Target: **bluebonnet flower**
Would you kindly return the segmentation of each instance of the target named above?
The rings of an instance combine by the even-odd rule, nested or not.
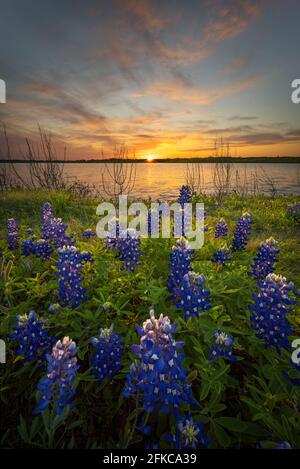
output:
[[[274,263],[278,262],[278,255],[280,251],[277,247],[279,243],[272,238],[272,237],[265,241],[261,243],[259,249],[258,247],[258,252],[254,259],[254,261],[251,266],[251,272],[249,272],[250,275],[258,279],[264,279],[267,275],[271,273],[275,270]]]
[[[205,218],[205,214],[204,210],[200,210],[198,209],[194,212],[191,205],[184,207],[182,204],[180,209],[174,210],[174,219],[173,236],[178,237],[183,237],[188,238],[194,235],[190,232],[193,230],[193,219],[195,219],[195,224],[197,220],[203,220],[203,228],[205,231],[204,222]]]
[[[27,238],[29,239],[24,239],[22,242],[22,253],[24,256],[28,256],[35,253],[35,240],[32,238]]]
[[[100,331],[99,338],[94,337],[91,342],[96,351],[92,358],[92,372],[99,382],[101,384],[106,377],[111,381],[116,373],[118,373],[121,369],[121,359],[124,351],[120,336],[113,332],[113,324],[108,328],[101,328]]]
[[[289,442],[288,441],[284,441],[280,443],[276,444],[275,442],[261,441],[256,444],[256,449],[291,449],[291,446]]]
[[[156,449],[160,449],[160,443],[158,442],[147,442],[144,447],[144,449],[151,449],[155,450]]]
[[[137,397],[142,395],[143,407],[146,411],[161,410],[167,415],[170,410],[174,410],[176,415],[181,402],[196,404],[193,398],[191,387],[187,380],[186,371],[183,365],[184,354],[178,354],[178,350],[185,345],[181,342],[175,342],[173,335],[177,326],[176,324],[171,324],[169,318],[162,315],[156,320],[153,310],[150,310],[150,318],[144,322],[142,327],[137,325],[137,331],[141,337],[139,344],[132,345],[132,350],[135,354],[136,360],[131,364],[123,394],[126,397]]]
[[[195,217],[196,221],[198,219],[203,220],[203,231],[206,232],[208,231],[208,227],[209,226],[205,225],[205,222],[207,215],[206,211],[203,209],[197,209],[195,213]]]
[[[218,238],[227,236],[228,232],[228,226],[224,219],[222,218],[216,223],[215,230],[215,238]]]
[[[244,250],[246,245],[249,240],[250,236],[252,220],[252,216],[250,212],[246,212],[239,218],[235,228],[234,236],[232,244],[232,250],[235,252]]]
[[[230,262],[232,260],[229,249],[225,248],[221,248],[216,251],[215,251],[211,260],[214,263],[218,263],[224,266],[226,262]]]
[[[204,312],[211,308],[210,301],[210,291],[204,289],[205,280],[204,276],[191,271],[186,274],[183,277],[181,286],[175,289],[174,293],[175,293],[177,299],[176,306],[184,311],[184,318],[186,321],[192,316],[199,317],[199,311],[201,310]]]
[[[34,253],[36,256],[46,260],[50,258],[52,253],[53,253],[53,250],[48,240],[42,239],[37,239],[34,245]]]
[[[50,244],[49,240],[41,239],[29,238],[22,241],[22,254],[26,256],[33,254],[45,260],[50,258],[52,253],[53,253],[53,249]]]
[[[288,213],[294,220],[299,222],[300,220],[300,203],[297,203],[288,207]]]
[[[52,221],[54,217],[52,205],[48,202],[47,202],[43,205],[42,209],[41,220],[42,220],[41,233],[41,237],[44,239],[51,239],[52,233]]]
[[[105,244],[108,249],[113,250],[117,252],[120,233],[120,224],[118,219],[114,218],[109,224],[108,230],[109,232],[108,236],[105,239]]]
[[[52,314],[54,314],[58,313],[61,309],[61,305],[58,303],[51,303],[48,307],[48,312]]]
[[[161,213],[154,209],[149,209],[148,211],[147,220],[148,236],[149,236],[153,235],[158,237],[160,232],[161,224]]]
[[[178,211],[175,211],[174,215],[174,219],[173,236],[179,237],[187,237],[188,235],[189,230],[191,226],[190,221],[186,215],[185,217],[185,210],[186,209],[182,208]]]
[[[10,336],[10,338],[18,342],[18,348],[16,352],[17,355],[23,355],[26,362],[35,360],[42,361],[45,359],[45,355],[51,350],[53,343],[55,339],[49,336],[49,331],[45,327],[44,323],[38,320],[37,317],[36,312],[32,310],[28,315],[17,316],[17,321],[14,327],[14,331]]]
[[[19,245],[19,232],[17,224],[15,220],[15,219],[12,218],[7,220],[8,241],[8,247],[10,250],[14,250],[18,249]]]
[[[30,235],[34,235],[34,230],[32,228],[28,228],[26,231],[26,234]]]
[[[211,347],[211,351],[210,360],[213,361],[221,357],[227,358],[231,361],[235,361],[236,357],[232,354],[232,350],[234,342],[234,338],[228,334],[224,333],[226,332],[217,331],[215,334],[215,341],[213,345]]]
[[[141,240],[136,231],[131,229],[127,229],[118,239],[117,245],[116,254],[119,259],[124,262],[125,266],[121,266],[121,270],[125,270],[123,269],[126,268],[132,272],[134,272],[136,268],[140,263],[139,258],[142,253],[140,249]]]
[[[187,203],[191,202],[192,198],[192,192],[191,188],[187,185],[182,185],[179,192],[178,203],[183,207],[184,204]]]
[[[66,231],[69,225],[64,224],[61,218],[53,218],[48,221],[47,231],[44,230],[44,238],[48,241],[52,242],[56,248],[62,247],[66,245],[73,245],[74,241],[71,237],[66,235]],[[43,229],[42,232],[43,234]]]
[[[42,211],[42,223],[41,232],[42,238],[51,243],[53,243],[56,248],[62,247],[66,245],[74,245],[74,240],[70,237],[66,235],[66,231],[68,227],[66,224],[64,224],[61,218],[55,218],[53,212],[52,205],[48,202],[44,204]]]
[[[173,297],[170,298],[175,298],[174,294],[177,289],[181,287],[184,275],[193,269],[191,267],[192,260],[191,256],[193,252],[190,248],[188,241],[183,237],[176,241],[175,245],[172,247],[172,251],[170,255],[170,262],[169,264],[171,273],[168,279],[168,288]]]
[[[273,274],[269,274],[264,281],[258,281],[259,293],[253,295],[254,304],[249,305],[249,310],[252,312],[250,317],[251,327],[255,331],[258,338],[264,341],[265,347],[274,346],[279,353],[282,348],[290,348],[288,337],[292,333],[292,329],[286,318],[287,314],[291,313],[291,305],[296,304],[296,301],[291,299],[290,293],[295,291],[295,286],[291,283],[287,283],[286,278]]]
[[[200,449],[207,448],[210,443],[210,438],[203,435],[204,424],[203,422],[197,423],[194,421],[190,414],[190,412],[186,412],[185,417],[177,419],[177,425],[175,434],[170,434],[166,435],[166,440],[171,444],[174,449]]]
[[[75,308],[88,299],[85,293],[86,289],[82,286],[83,278],[81,274],[84,262],[93,262],[90,252],[82,252],[73,246],[65,246],[58,249],[59,259],[55,265],[59,268],[56,273],[59,277],[59,295],[58,302],[64,307],[69,305],[73,308]]]
[[[274,448],[277,449],[291,449],[291,446],[289,442],[288,441],[284,441],[280,443]]]
[[[64,337],[62,341],[59,340],[54,346],[52,350],[52,353],[47,355],[47,369],[46,374],[40,381],[37,386],[37,388],[41,395],[34,412],[36,414],[43,412],[49,405],[52,401],[58,415],[61,415],[65,407],[71,407],[71,401],[75,393],[75,389],[73,386],[76,376],[76,372],[78,368],[76,355],[77,351],[76,344],[68,337]]]
[[[95,230],[94,232],[92,229],[86,229],[83,231],[83,235],[86,239],[90,239],[96,236]]]
[[[151,426],[146,424],[145,415],[143,415],[141,421],[137,426],[137,429],[143,433],[143,434],[147,436],[151,435],[152,431],[152,430]]]
[[[54,218],[53,221],[53,242],[56,248],[62,247],[68,245],[68,246],[72,245],[76,245],[74,239],[70,236],[66,236],[66,231],[68,227],[68,225],[64,224],[61,218]]]
[[[54,217],[53,211],[53,207],[52,207],[51,203],[47,202],[43,204],[41,217],[42,221],[42,225],[43,224],[48,220]]]

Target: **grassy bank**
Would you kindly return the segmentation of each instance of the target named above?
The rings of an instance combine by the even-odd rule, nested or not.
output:
[[[158,317],[161,313],[180,325],[175,334],[176,340],[184,341],[185,365],[188,371],[194,397],[201,406],[191,410],[195,420],[204,422],[206,435],[211,439],[210,448],[255,447],[261,441],[263,446],[272,447],[285,440],[295,448],[300,448],[300,387],[293,386],[282,374],[290,369],[290,351],[284,350],[279,355],[273,347],[266,349],[250,328],[250,313],[247,306],[252,302],[252,294],[258,291],[257,282],[247,274],[260,242],[272,236],[279,242],[280,254],[275,273],[283,275],[300,289],[300,228],[288,214],[287,206],[299,202],[300,198],[292,195],[270,198],[263,196],[227,197],[221,205],[213,198],[198,198],[205,203],[207,231],[203,248],[194,253],[192,268],[206,277],[206,288],[210,290],[211,309],[185,322],[182,313],[169,298],[167,279],[169,275],[169,256],[174,240],[142,239],[140,265],[134,273],[120,269],[120,260],[96,238],[86,241],[82,235],[84,228],[95,228],[98,219],[96,212],[97,200],[77,200],[65,193],[27,192],[10,191],[0,195],[1,245],[4,267],[10,263],[10,272],[2,270],[1,285],[0,333],[7,343],[7,364],[1,366],[0,386],[1,390],[1,447],[98,447],[102,448],[139,447],[158,442],[161,447],[168,447],[164,436],[174,430],[175,418],[172,413],[167,416],[153,412],[146,418],[151,430],[151,435],[146,435],[140,430],[142,411],[133,400],[121,396],[126,374],[133,358],[130,345],[140,342],[134,326],[148,319],[150,306],[154,308]],[[35,363],[24,363],[21,357],[16,355],[16,343],[6,338],[11,332],[17,316],[27,313],[34,308],[40,318],[46,319],[49,330],[58,338],[69,335],[78,345],[79,369],[77,373],[74,406],[56,419],[48,409],[38,416],[31,415],[36,403],[36,385],[46,371]],[[56,252],[46,261],[33,256],[23,256],[20,250],[10,251],[7,247],[5,223],[8,218],[15,218],[19,224],[21,239],[28,238],[27,229],[31,228],[39,235],[42,205],[47,201],[51,202],[56,217],[62,217],[80,250],[90,252],[95,262],[84,267],[84,283],[89,299],[76,308],[65,307],[55,314],[47,312],[49,304],[58,302],[58,280],[55,274],[57,257]],[[121,370],[112,382],[99,385],[90,372],[91,338],[97,336],[100,327],[108,327],[113,321],[117,333],[122,335],[125,347]],[[237,218],[245,211],[251,211],[253,215],[251,238],[245,251],[233,255],[232,261],[223,267],[212,264],[211,259],[215,250],[226,245],[230,246]],[[217,329],[221,329],[235,337],[234,352],[238,359],[234,364],[222,359],[211,364],[209,357],[214,334]],[[229,232],[227,239],[217,240],[214,236],[215,225],[222,216],[228,224]],[[294,306],[289,321],[293,328],[293,337],[300,337],[300,306]]]

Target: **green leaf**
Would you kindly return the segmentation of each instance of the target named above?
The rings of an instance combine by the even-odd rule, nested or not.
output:
[[[213,422],[213,427],[216,438],[221,446],[224,448],[228,448],[229,447],[231,443],[231,439],[225,430],[220,426],[217,423]]]
[[[246,423],[236,418],[230,417],[219,417],[213,420],[223,427],[230,431],[235,432],[242,433],[246,431],[247,425]]]

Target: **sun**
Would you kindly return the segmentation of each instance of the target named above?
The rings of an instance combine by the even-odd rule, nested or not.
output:
[[[153,162],[154,161],[154,157],[152,155],[148,155],[146,159],[147,159],[147,162]]]

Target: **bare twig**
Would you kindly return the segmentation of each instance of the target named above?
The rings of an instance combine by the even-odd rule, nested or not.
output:
[[[186,168],[186,183],[191,189],[194,194],[204,194],[205,190],[204,183],[203,168],[201,164],[201,163],[196,162],[198,163],[191,162],[193,163],[187,163]]]
[[[107,196],[113,197],[117,197],[123,194],[129,195],[132,191],[135,185],[136,175],[136,163],[132,161],[132,158],[135,159],[135,156],[129,158],[128,154],[128,150],[125,146],[121,146],[118,148],[116,147],[114,151],[114,157],[112,163],[105,163],[105,173],[107,177],[106,180],[102,172],[102,187]]]

